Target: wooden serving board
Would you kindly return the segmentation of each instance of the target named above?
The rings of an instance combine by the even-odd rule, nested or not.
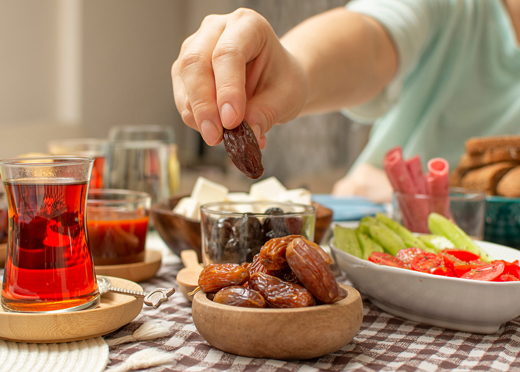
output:
[[[101,298],[101,304],[96,309],[59,313],[9,313],[0,308],[0,338],[5,340],[29,343],[46,343],[69,342],[87,339],[104,335],[114,331],[132,321],[141,311],[143,304],[143,299],[130,296],[111,293],[106,293]],[[113,286],[126,289],[142,291],[142,287],[136,283],[120,278],[110,277]]]
[[[142,262],[128,264],[95,266],[96,275],[111,276],[126,279],[136,282],[140,282],[148,279],[154,276],[161,267],[162,257],[162,253],[156,250],[148,249],[145,252],[145,260]]]

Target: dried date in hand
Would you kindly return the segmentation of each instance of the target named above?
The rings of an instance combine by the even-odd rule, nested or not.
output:
[[[211,264],[206,266],[200,274],[198,282],[199,287],[205,292],[215,292],[223,288],[231,286],[239,286],[245,283],[249,278],[249,271],[240,265],[236,264]]]
[[[264,170],[262,162],[262,154],[257,140],[252,129],[245,120],[240,125],[233,129],[228,129],[224,128],[223,133],[223,138],[226,151],[234,164],[243,174],[252,179],[257,179],[263,174]]]
[[[227,305],[242,307],[265,308],[267,303],[260,293],[254,290],[238,286],[232,286],[224,288],[217,292],[213,298],[213,301],[219,303]]]
[[[306,307],[315,305],[315,300],[311,293],[308,290],[301,286],[293,283],[286,282],[276,277],[265,274],[266,273],[257,272],[251,276],[249,282],[250,288],[259,292],[267,302],[270,307],[277,308],[287,308]]]
[[[287,262],[302,284],[306,288],[317,298],[324,303],[329,304],[334,302],[338,299],[339,295],[338,285],[330,268],[318,251],[309,244],[311,242],[298,238],[291,241],[287,248],[286,255]]]

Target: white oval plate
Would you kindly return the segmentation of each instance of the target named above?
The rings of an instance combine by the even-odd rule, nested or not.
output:
[[[331,238],[330,243],[331,250],[340,269],[348,276],[354,287],[367,297],[374,305],[391,314],[421,323],[468,332],[490,334],[496,333],[502,324],[520,315],[520,282],[488,282],[438,276],[415,271],[380,265],[358,258],[336,248]],[[491,257],[508,261],[520,260],[520,251],[492,243],[476,241]]]

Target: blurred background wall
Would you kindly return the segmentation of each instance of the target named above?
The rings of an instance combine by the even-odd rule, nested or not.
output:
[[[205,16],[212,13],[228,13],[239,7],[250,7],[268,19],[279,36],[307,17],[344,4],[343,0],[155,0],[19,0],[0,2],[0,159],[30,152],[45,152],[48,140],[59,138],[88,137],[104,138],[112,126],[128,124],[159,124],[173,126],[176,134],[185,188],[182,192],[189,190],[196,176],[200,174],[226,182],[236,190],[246,189],[251,182],[231,166],[222,145],[210,148],[202,142],[198,133],[185,126],[175,108],[172,93],[170,70],[184,39],[195,31]],[[333,182],[345,173],[365,144],[370,127],[352,122],[339,113],[305,117],[275,128],[268,134],[267,148],[263,152],[266,177],[274,175],[290,187],[307,187],[316,192],[329,192]]]

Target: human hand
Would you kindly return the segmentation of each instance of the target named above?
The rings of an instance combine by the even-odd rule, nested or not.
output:
[[[225,15],[211,15],[206,17],[197,32],[184,41],[179,55],[172,67],[172,77],[175,102],[185,124],[201,133],[203,138],[208,145],[216,145],[222,141],[223,127],[230,129],[235,128],[245,119],[252,128],[259,142],[260,148],[265,148],[266,142],[265,134],[277,123],[284,123],[293,119],[299,114],[307,98],[308,91],[307,82],[302,69],[298,63],[282,45],[268,22],[260,14],[248,9],[239,9],[232,13]]]
[[[393,190],[391,185],[384,171],[372,165],[364,163],[360,165],[347,176],[337,181],[333,187],[332,194],[335,195],[353,195],[364,196],[376,203],[386,203],[391,202]]]

